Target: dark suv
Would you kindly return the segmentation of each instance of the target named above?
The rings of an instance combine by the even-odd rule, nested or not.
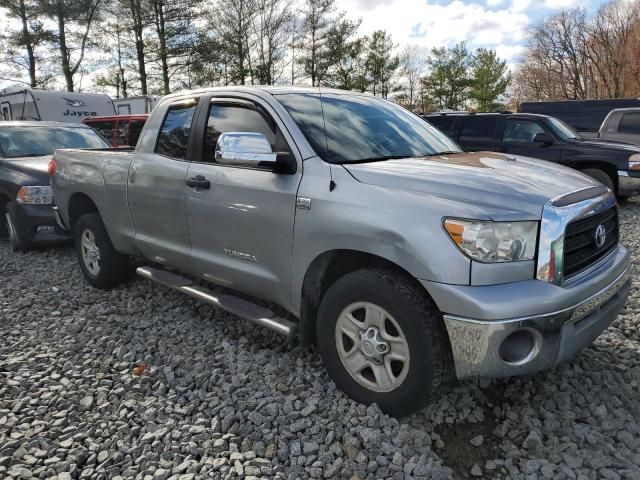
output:
[[[495,151],[527,156],[558,163],[580,170],[603,183],[619,196],[626,197],[640,191],[640,147],[620,142],[583,138],[564,122],[553,117],[533,114],[453,114],[430,114],[423,118],[446,134],[467,150],[474,151]]]

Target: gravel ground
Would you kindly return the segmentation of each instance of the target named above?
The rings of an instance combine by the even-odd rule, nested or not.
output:
[[[521,378],[460,382],[418,415],[397,420],[352,401],[334,388],[313,351],[288,347],[280,337],[140,278],[109,293],[92,289],[83,280],[71,248],[60,248],[24,255],[11,253],[5,241],[0,244],[0,478],[162,479],[223,478],[389,478],[640,479],[640,293],[638,276],[625,310],[606,333],[570,363],[547,372]],[[640,198],[622,205],[623,238],[640,264]]]

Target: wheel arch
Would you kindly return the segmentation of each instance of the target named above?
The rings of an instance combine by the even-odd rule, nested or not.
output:
[[[10,196],[3,192],[0,192],[0,235],[4,235],[6,233],[5,218],[7,204],[11,202]]]
[[[75,224],[80,217],[81,216],[87,213],[96,213],[100,214],[99,210],[96,204],[86,193],[76,192],[70,196],[68,203],[68,208],[67,208],[69,224],[69,229],[73,230]]]
[[[597,169],[602,171],[608,175],[611,179],[617,192],[618,186],[618,171],[616,166],[610,163],[602,161],[594,160],[579,160],[571,163],[570,162],[570,166],[580,171],[583,171],[587,169]]]
[[[363,268],[385,268],[395,271],[404,276],[419,287],[422,292],[430,298],[427,292],[416,278],[404,268],[392,261],[378,255],[363,251],[348,249],[334,249],[319,254],[309,265],[305,273],[301,288],[300,309],[300,341],[302,345],[308,345],[315,344],[316,338],[316,321],[319,305],[326,291],[340,278],[347,274]]]

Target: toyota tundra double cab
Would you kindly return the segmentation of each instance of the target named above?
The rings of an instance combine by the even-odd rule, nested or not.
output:
[[[73,233],[81,270],[89,283],[98,288],[113,288],[126,279],[131,256],[143,259],[137,274],[307,344],[315,344],[332,379],[344,392],[362,403],[376,403],[388,413],[401,416],[422,407],[442,385],[454,378],[519,375],[554,367],[587,346],[616,318],[630,290],[630,254],[620,242],[616,197],[604,185],[575,170],[514,155],[485,152],[466,153],[437,129],[394,103],[367,95],[328,89],[269,87],[223,87],[184,92],[164,97],[149,118],[134,151],[96,150],[57,150],[50,169],[59,224]]]

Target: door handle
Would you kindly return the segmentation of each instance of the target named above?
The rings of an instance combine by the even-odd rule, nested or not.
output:
[[[197,176],[190,178],[186,180],[186,185],[190,187],[202,189],[210,189],[210,181],[201,175],[197,175]]]
[[[130,183],[135,183],[135,182],[137,171],[135,167],[131,167],[130,171],[129,180]]]

